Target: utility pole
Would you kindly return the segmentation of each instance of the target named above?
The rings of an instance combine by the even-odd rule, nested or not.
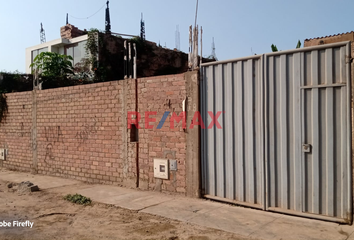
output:
[[[179,52],[180,50],[180,36],[179,25],[177,25],[176,28],[175,39],[176,37],[175,41],[176,41],[175,45],[176,43],[176,47],[175,47]]]

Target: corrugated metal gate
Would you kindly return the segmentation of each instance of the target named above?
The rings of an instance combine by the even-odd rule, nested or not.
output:
[[[350,44],[346,42],[340,43],[280,52],[220,62],[202,64],[201,99],[201,112],[207,128],[211,122],[210,112],[216,115],[219,110],[221,114],[218,120],[223,129],[218,129],[215,125],[210,129],[202,130],[201,140],[203,177],[202,185],[205,197],[268,210],[300,215],[340,222],[351,222],[352,215],[351,172],[350,77],[350,65],[346,58],[350,55]]]

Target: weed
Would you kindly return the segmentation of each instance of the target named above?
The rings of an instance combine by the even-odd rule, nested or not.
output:
[[[81,195],[82,194],[77,194],[73,195],[69,194],[65,196],[64,199],[73,203],[74,203],[82,205],[90,205],[92,203],[91,199]]]

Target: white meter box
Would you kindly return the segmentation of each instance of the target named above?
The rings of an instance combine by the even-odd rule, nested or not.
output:
[[[154,159],[154,177],[156,178],[165,179],[169,179],[169,167],[168,160],[166,159]]]
[[[0,149],[0,160],[6,160],[6,150],[4,149]]]

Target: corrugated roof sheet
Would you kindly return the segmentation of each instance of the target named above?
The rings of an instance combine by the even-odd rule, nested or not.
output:
[[[354,31],[350,31],[352,32],[340,33],[337,34],[326,36],[314,38],[306,39],[304,40],[307,41],[317,39],[321,39],[331,37],[343,35],[348,34],[354,33]]]

